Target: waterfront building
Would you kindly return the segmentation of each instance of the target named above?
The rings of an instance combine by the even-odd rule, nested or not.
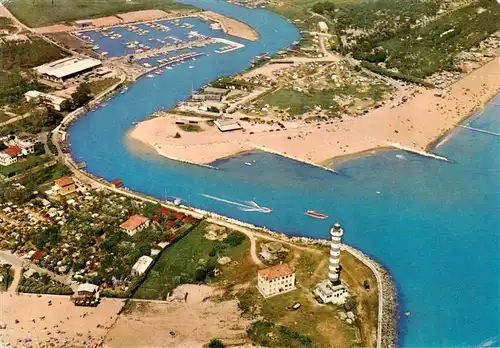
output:
[[[150,256],[142,255],[133,266],[132,269],[132,275],[141,275],[145,273],[151,264],[152,264],[153,260]]]
[[[295,272],[288,264],[284,263],[264,269],[258,271],[258,282],[257,287],[260,293],[265,297],[269,297],[294,290],[296,289],[295,284]]]
[[[149,221],[146,217],[139,215],[133,215],[126,221],[120,225],[120,229],[121,227],[125,232],[131,236],[132,236],[137,232],[149,226]]]
[[[341,267],[340,262],[340,248],[343,234],[343,230],[340,224],[336,222],[330,231],[331,240],[330,249],[330,256],[329,263],[328,278],[317,284],[314,293],[323,303],[331,303],[340,304],[344,303],[346,299],[349,295],[346,287],[340,280]]]
[[[78,20],[74,22],[76,27],[81,28],[85,28],[89,27],[93,25],[93,21],[90,19],[86,19],[82,20]]]
[[[221,132],[231,131],[235,130],[239,130],[243,128],[242,127],[236,120],[230,119],[218,119],[220,120],[215,120],[214,123],[218,128]]]
[[[205,88],[204,89],[204,93],[209,94],[211,94],[223,96],[229,93],[230,91],[231,90],[220,88],[211,87],[207,87]]]
[[[53,107],[55,110],[60,111],[62,110],[62,106],[64,102],[66,99],[58,96],[46,93],[41,92],[34,90],[33,90],[26,92],[24,95],[27,102],[32,102],[30,101],[43,103]]]
[[[97,67],[101,66],[102,62],[99,60],[91,58],[72,57],[68,57],[33,68],[37,74],[46,79],[54,81],[62,82],[70,78],[92,70]]]
[[[63,195],[71,194],[77,190],[77,187],[75,181],[70,177],[63,177],[56,180],[55,181],[55,187],[58,194]]]
[[[21,132],[17,134],[16,135],[16,140],[30,142],[36,145],[41,143],[40,135],[36,134],[33,134],[25,132]]]

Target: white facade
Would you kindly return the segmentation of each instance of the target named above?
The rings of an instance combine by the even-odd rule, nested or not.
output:
[[[258,282],[257,287],[259,291],[264,297],[268,297],[276,295],[282,293],[288,292],[296,289],[295,284],[295,273],[291,267],[287,264],[281,264],[262,270],[258,271]]]
[[[56,111],[61,111],[61,107],[64,102],[66,99],[61,97],[33,90],[25,93],[24,95],[27,102],[36,101],[44,102],[49,105],[53,107]]]
[[[141,275],[145,273],[153,261],[152,257],[146,256],[144,255],[139,258],[137,262],[133,265],[132,270],[132,275]]]
[[[16,157],[12,157],[9,155],[5,153],[0,153],[0,165],[5,166],[7,166],[17,162],[18,159],[16,155]]]
[[[340,249],[343,232],[341,225],[338,222],[331,228],[330,233],[331,239],[329,264],[328,279],[321,282],[316,286],[314,293],[325,303],[333,303],[340,304],[344,303],[347,296],[349,296],[348,292],[344,284],[341,283],[340,278],[341,267],[340,266]]]
[[[16,139],[15,142],[15,144],[21,148],[22,154],[26,156],[26,155],[33,154],[35,151],[35,147],[34,143],[28,141],[24,141]]]

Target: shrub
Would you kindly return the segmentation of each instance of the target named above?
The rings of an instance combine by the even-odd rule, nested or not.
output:
[[[238,232],[232,232],[224,239],[224,243],[230,244],[232,247],[237,246],[241,244],[245,239],[245,235],[242,234]]]
[[[223,348],[225,347],[222,341],[218,339],[212,339],[208,345],[209,348]]]

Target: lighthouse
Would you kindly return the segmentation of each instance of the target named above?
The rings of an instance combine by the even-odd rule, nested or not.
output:
[[[328,303],[343,304],[349,295],[347,288],[340,280],[341,265],[340,264],[340,249],[342,241],[342,238],[344,231],[339,222],[337,222],[330,228],[330,246],[329,259],[328,278],[317,284],[314,293],[319,302]]]
[[[340,250],[341,242],[343,234],[343,230],[340,224],[337,221],[330,230],[331,241],[330,250],[329,268],[328,279],[331,286],[338,285],[340,284],[340,273],[341,269],[340,262]]]

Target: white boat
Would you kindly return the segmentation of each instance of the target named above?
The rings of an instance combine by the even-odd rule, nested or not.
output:
[[[189,66],[190,69],[194,68],[194,66]]]
[[[177,198],[174,200],[174,204],[177,206],[179,206],[182,202],[183,201],[179,198]]]
[[[252,166],[252,163],[248,162],[245,162],[245,165],[250,166]]]
[[[147,77],[150,78],[154,78],[154,75],[150,74],[148,74]]]

